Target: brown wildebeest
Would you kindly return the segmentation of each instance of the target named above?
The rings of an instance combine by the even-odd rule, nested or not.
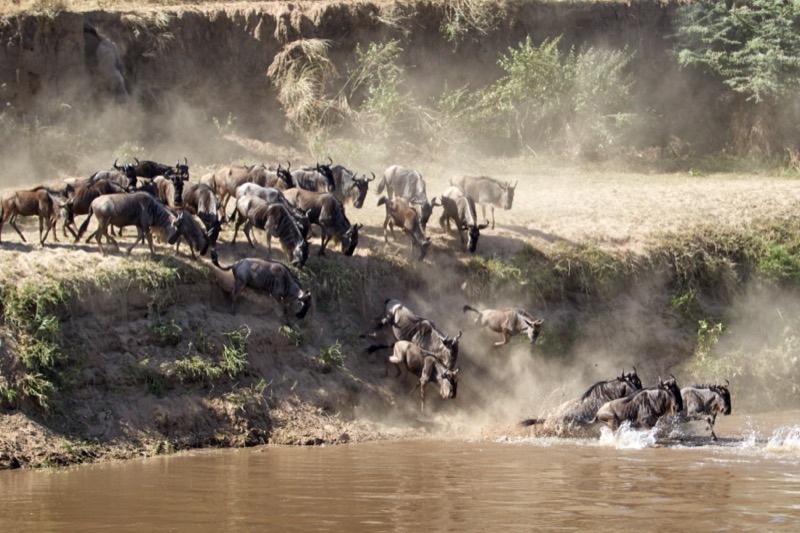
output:
[[[666,415],[676,415],[683,412],[683,402],[680,389],[677,384],[675,379],[672,375],[670,380],[662,381],[659,377],[659,383],[657,387],[637,391],[626,397],[610,401],[602,405],[597,411],[596,420],[607,424],[612,431],[616,431],[622,423],[627,421],[631,422],[632,426],[647,429],[654,427],[659,419]]]
[[[398,165],[392,165],[386,169],[377,187],[377,194],[382,193],[385,187],[388,198],[399,197],[408,200],[419,213],[421,226],[424,232],[433,210],[437,205],[435,197],[429,203],[426,192],[426,185],[422,176],[418,171]]]
[[[347,256],[352,256],[357,245],[359,237],[358,232],[363,224],[352,225],[347,218],[342,203],[330,193],[319,193],[298,188],[293,188],[285,191],[284,196],[290,204],[305,212],[311,224],[317,224],[321,229],[321,245],[318,255],[324,255],[327,244],[333,238],[340,240],[342,253]]]
[[[263,163],[247,167],[238,166],[224,167],[216,172],[214,176],[221,212],[221,216],[227,216],[227,203],[230,198],[236,198],[237,188],[246,183],[252,183],[264,187],[272,187],[281,190],[293,187],[293,182],[291,174],[279,165],[277,171],[270,170]]]
[[[168,242],[171,244],[176,244],[176,253],[178,251],[181,239],[185,239],[189,244],[192,257],[196,261],[195,250],[198,250],[201,256],[205,255],[211,243],[209,237],[203,230],[200,222],[192,215],[190,211],[183,209],[177,215],[172,223],[175,233]]]
[[[561,431],[577,426],[587,426],[594,423],[597,411],[602,405],[612,400],[623,398],[642,388],[642,383],[634,366],[633,372],[625,373],[623,369],[619,377],[595,383],[578,398],[566,401],[556,408],[552,414],[548,415],[545,419],[533,418],[523,420],[520,424],[527,427],[536,424],[544,424]]]
[[[74,189],[74,191],[69,197],[64,206],[65,215],[62,230],[65,237],[67,236],[66,231],[69,230],[73,237],[77,237],[74,219],[76,215],[87,215],[92,202],[97,197],[107,194],[120,194],[126,192],[125,188],[116,182],[105,179],[101,179],[92,182],[88,182]]]
[[[543,319],[537,320],[524,309],[512,308],[491,309],[480,311],[466,304],[463,308],[463,313],[472,312],[477,314],[475,322],[496,332],[502,334],[502,340],[493,344],[496,346],[501,346],[508,343],[511,336],[524,333],[528,336],[531,344],[534,344],[540,332]]]
[[[51,229],[53,229],[54,241],[58,241],[56,233],[54,229],[57,221],[58,213],[56,206],[63,205],[62,201],[56,197],[45,187],[38,187],[31,190],[18,190],[4,193],[0,202],[0,241],[3,226],[7,221],[19,235],[23,242],[27,242],[24,236],[16,224],[16,217],[21,216],[39,216],[39,231],[40,245],[44,243]]]
[[[210,247],[215,248],[218,237],[221,230],[221,222],[218,215],[218,205],[216,195],[210,186],[200,183],[186,185],[183,190],[182,201],[183,206],[199,217],[205,227]]]
[[[419,386],[421,395],[421,410],[424,411],[425,399],[425,387],[428,382],[440,383],[440,394],[443,399],[455,399],[457,394],[458,376],[459,368],[449,369],[432,353],[423,349],[410,341],[398,341],[392,345],[374,344],[364,350],[364,354],[370,354],[382,349],[392,349],[392,354],[386,359],[386,371],[384,375],[388,375],[388,364],[393,363],[397,370],[396,377],[400,377],[402,365],[406,367],[408,372],[420,378],[414,390]]]
[[[502,182],[492,178],[484,176],[477,177],[469,176],[457,176],[450,179],[450,184],[460,189],[464,194],[473,198],[476,203],[481,205],[484,222],[488,222],[486,215],[486,205],[490,206],[492,215],[491,228],[495,229],[495,219],[494,212],[495,206],[500,207],[505,210],[511,210],[516,184],[512,185],[508,181]]]
[[[232,314],[235,314],[235,307],[236,301],[245,287],[268,292],[283,308],[284,319],[288,322],[288,309],[290,305],[297,319],[304,319],[310,305],[311,291],[303,290],[298,280],[287,266],[279,262],[253,258],[243,259],[226,268],[219,265],[216,252],[212,252],[212,263],[223,271],[232,271],[234,278],[234,283],[231,291],[232,307]]]
[[[420,222],[419,212],[411,207],[410,203],[406,199],[398,197],[391,199],[385,197],[381,197],[378,202],[378,206],[385,205],[386,213],[384,224],[383,223],[385,241],[388,242],[388,229],[396,240],[394,233],[394,224],[398,225],[411,241],[413,251],[415,249],[419,250],[418,260],[424,260],[431,243],[430,239],[424,235]]]
[[[462,250],[474,253],[476,249],[481,230],[486,228],[489,224],[478,224],[474,200],[456,187],[450,186],[443,194],[441,198],[443,211],[439,221],[442,228],[449,232],[451,219],[453,221],[460,235]]]
[[[713,428],[717,414],[731,415],[731,399],[728,380],[725,385],[697,385],[680,389],[684,407],[683,417],[687,420],[696,419],[704,419],[708,422],[712,440],[718,440]]]
[[[153,255],[155,251],[150,231],[152,227],[163,229],[168,241],[172,240],[177,232],[172,223],[175,217],[162,203],[144,191],[128,194],[111,194],[101,196],[92,201],[87,218],[81,226],[76,239],[76,243],[87,229],[93,215],[98,219],[98,228],[93,235],[96,239],[102,254],[106,254],[102,244],[102,237],[105,236],[115,247],[119,247],[117,241],[109,234],[108,229],[110,225],[121,227],[134,225],[137,229],[137,238],[127,251],[129,255],[135,246],[145,238]]]

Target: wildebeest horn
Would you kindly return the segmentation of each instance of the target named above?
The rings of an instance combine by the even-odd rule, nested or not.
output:
[[[138,159],[139,158],[134,157],[135,162],[136,160],[136,165],[139,165],[140,163]]]
[[[188,161],[187,157],[184,157],[185,164],[184,162],[184,164],[188,166]]]
[[[726,385],[724,386],[728,387],[730,383],[728,379],[727,378],[725,379]]]
[[[331,157],[329,155],[329,165],[333,165],[333,162]]]
[[[518,180],[517,180],[512,187],[512,189],[516,187],[518,183]]]
[[[114,163],[113,166],[115,169],[119,169],[118,165],[117,164],[118,158],[116,158]]]
[[[635,366],[633,366],[633,373],[636,374],[637,374],[637,371]]]
[[[371,171],[372,177],[370,180],[368,177],[367,181],[372,181],[377,178],[376,177],[373,171],[372,173]]]
[[[289,171],[291,167],[291,162],[287,160],[287,171]]]

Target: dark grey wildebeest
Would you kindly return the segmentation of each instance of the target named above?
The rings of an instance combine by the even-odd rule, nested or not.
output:
[[[499,207],[505,210],[511,209],[515,192],[516,182],[512,185],[508,181],[502,182],[492,178],[484,176],[475,177],[473,176],[457,176],[450,179],[450,184],[458,188],[466,195],[471,197],[475,202],[481,206],[484,222],[488,222],[486,214],[486,206],[490,206],[492,219],[490,228],[495,229],[495,220],[494,211],[495,207]]]
[[[201,256],[205,255],[211,242],[209,237],[202,228],[202,222],[195,218],[189,210],[181,209],[173,221],[173,226],[176,230],[174,235],[168,242],[176,245],[176,252],[178,251],[181,240],[186,240],[190,247],[192,258],[196,261],[195,249],[199,252]]]
[[[431,244],[431,240],[425,236],[421,226],[419,212],[411,207],[410,203],[405,199],[397,197],[390,199],[382,196],[378,202],[378,206],[385,205],[386,213],[384,224],[383,223],[385,241],[388,242],[388,232],[391,231],[392,235],[396,240],[394,233],[394,226],[395,224],[401,228],[404,234],[408,236],[412,245],[412,250],[418,250],[418,259],[423,261]]]
[[[64,206],[64,221],[62,230],[65,237],[67,236],[65,231],[69,230],[73,237],[77,237],[77,229],[73,218],[77,215],[84,215],[88,214],[92,201],[98,197],[107,194],[123,194],[127,190],[116,182],[105,179],[100,179],[89,182],[86,182],[82,185],[75,188],[68,198]]]
[[[97,218],[98,228],[93,235],[96,239],[102,254],[106,254],[102,244],[103,236],[118,249],[118,242],[108,233],[109,226],[123,227],[128,226],[135,226],[137,230],[137,238],[127,250],[128,255],[138,243],[146,240],[153,255],[155,250],[151,234],[151,228],[160,228],[166,236],[168,241],[173,239],[177,231],[173,224],[175,216],[158,200],[145,191],[127,194],[111,194],[100,196],[92,201],[87,218],[80,227],[76,239],[76,243],[85,232],[93,216]]]
[[[291,172],[293,187],[321,193],[332,193],[336,190],[336,185],[333,173],[330,165],[322,164],[317,163],[315,167],[308,167],[296,170]]]
[[[89,23],[84,23],[85,55],[85,61],[89,72],[94,76],[101,91],[110,94],[119,103],[126,103],[131,99],[124,75],[124,68],[122,64],[120,51],[116,43],[101,35]]]
[[[239,227],[244,224],[244,233],[251,246],[255,246],[249,231],[254,227],[265,230],[269,255],[271,253],[271,240],[273,236],[277,236],[285,253],[292,259],[293,264],[301,268],[305,263],[308,257],[309,245],[287,207],[279,203],[271,204],[258,197],[248,195],[244,195],[237,200],[238,215],[232,242],[234,243]]]
[[[336,198],[344,204],[352,201],[354,208],[361,209],[368,191],[369,183],[377,177],[372,172],[372,178],[367,178],[366,175],[358,176],[341,165],[336,164],[330,167],[334,177],[335,187],[333,193]]]
[[[492,309],[480,311],[466,304],[463,308],[463,313],[472,312],[477,314],[475,322],[496,332],[502,335],[501,341],[495,343],[495,346],[501,346],[507,344],[511,336],[519,334],[527,334],[531,344],[535,343],[537,337],[539,336],[543,319],[536,319],[523,309],[515,308],[510,308]]]
[[[31,190],[18,190],[4,193],[0,199],[0,241],[3,226],[7,221],[18,234],[23,242],[27,242],[24,236],[15,223],[18,216],[37,216],[39,220],[39,242],[43,245],[52,228],[54,241],[58,241],[57,234],[54,229],[60,212],[59,208],[63,205],[63,201],[55,196],[46,187],[37,187]]]
[[[332,239],[338,240],[341,244],[341,252],[347,256],[352,256],[359,240],[359,231],[363,224],[352,224],[346,217],[343,204],[330,193],[319,193],[297,188],[286,190],[284,196],[288,202],[302,211],[307,215],[310,223],[318,225],[321,229],[321,245],[318,254],[324,255],[327,244]]]
[[[188,184],[183,188],[182,201],[183,206],[199,217],[203,224],[209,241],[209,245],[212,249],[215,248],[219,234],[221,230],[221,222],[219,218],[217,197],[212,188],[205,184],[199,183]]]
[[[451,371],[455,366],[457,361],[459,349],[459,340],[462,335],[461,331],[454,337],[449,337],[438,329],[432,321],[417,315],[400,301],[395,299],[386,299],[383,314],[373,320],[371,326],[375,331],[388,324],[391,328],[396,340],[410,341],[421,348],[435,354]]]
[[[257,197],[265,201],[270,204],[280,204],[288,209],[301,231],[304,238],[307,238],[310,228],[310,224],[307,215],[287,200],[282,191],[274,187],[265,187],[252,183],[245,183],[236,188],[236,199],[240,198],[245,195],[249,195]],[[235,214],[239,213],[238,208]]]
[[[232,314],[235,314],[236,302],[245,287],[267,292],[283,307],[283,316],[288,324],[289,307],[297,319],[303,319],[307,313],[311,302],[311,291],[304,290],[300,285],[299,281],[287,266],[279,262],[253,258],[249,258],[241,260],[228,267],[223,267],[219,264],[217,254],[212,251],[212,264],[224,271],[232,271],[234,282],[230,292],[232,303]]]
[[[393,363],[397,369],[396,377],[400,376],[402,367],[406,367],[407,373],[413,374],[420,379],[414,388],[420,387],[421,397],[421,410],[424,411],[425,399],[425,388],[428,382],[438,383],[440,387],[440,396],[444,399],[455,399],[457,395],[458,376],[459,368],[450,369],[433,353],[421,348],[413,342],[405,341],[398,341],[391,345],[374,344],[364,350],[364,354],[371,354],[382,349],[391,349],[392,353],[386,360],[386,375],[388,375],[388,364]]]
[[[425,180],[418,171],[398,165],[394,165],[387,168],[378,184],[377,193],[381,194],[385,188],[389,199],[396,197],[405,198],[420,214],[420,223],[424,232],[426,228],[434,207],[442,204],[437,202],[436,197],[429,201],[427,197]]]
[[[718,440],[713,428],[718,414],[731,415],[731,398],[729,388],[729,383],[726,379],[726,385],[698,385],[682,388],[681,392],[684,408],[683,416],[685,420],[700,419],[704,420],[708,423],[712,439]]]
[[[597,382],[586,390],[580,397],[562,403],[549,415],[545,418],[529,418],[519,423],[523,426],[531,426],[537,424],[544,424],[545,428],[556,432],[560,434],[577,427],[588,426],[594,423],[597,411],[601,406],[610,401],[625,397],[642,388],[642,383],[634,366],[633,372],[626,373],[623,369],[619,377]]]
[[[443,211],[439,221],[443,230],[450,231],[450,221],[452,220],[458,230],[461,242],[462,250],[474,253],[476,249],[481,230],[486,228],[489,224],[478,224],[474,200],[456,187],[450,186],[442,196]]]
[[[658,387],[643,389],[635,392],[624,398],[615,399],[604,404],[597,410],[596,421],[607,424],[612,431],[616,431],[624,422],[630,422],[633,427],[647,429],[654,427],[659,419],[667,415],[680,415],[683,411],[683,402],[680,389],[677,384],[676,380],[673,375],[670,379],[663,381],[659,378]]]

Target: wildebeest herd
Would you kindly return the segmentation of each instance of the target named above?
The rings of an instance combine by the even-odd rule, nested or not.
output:
[[[246,287],[267,292],[282,306],[284,319],[305,317],[310,307],[311,292],[303,288],[291,268],[278,260],[248,257],[224,268],[218,261],[217,245],[223,223],[233,225],[232,246],[241,227],[250,246],[256,248],[255,229],[264,231],[270,257],[272,237],[277,238],[291,266],[302,269],[309,257],[311,226],[318,226],[321,237],[318,255],[324,255],[331,240],[340,243],[343,256],[352,256],[358,244],[362,224],[349,221],[345,206],[362,207],[375,174],[361,176],[332,161],[292,170],[291,163],[273,169],[263,165],[222,167],[191,182],[187,158],[169,165],[135,159],[133,163],[113,166],[84,178],[68,179],[30,189],[5,192],[0,203],[0,235],[6,222],[26,241],[16,222],[18,217],[38,216],[39,240],[43,246],[50,233],[57,242],[56,224],[60,221],[65,239],[69,230],[77,244],[87,232],[93,218],[97,226],[85,242],[95,241],[101,253],[106,255],[105,243],[119,249],[117,238],[128,225],[138,232],[127,253],[142,241],[155,253],[153,234],[178,248],[185,241],[194,260],[210,251],[213,265],[232,274],[231,313],[235,313],[237,299]],[[440,197],[428,199],[425,180],[417,170],[396,165],[387,168],[377,185],[378,205],[385,207],[384,238],[398,226],[409,239],[414,257],[423,262],[432,242],[425,229],[435,207],[441,207],[440,227],[447,232],[454,223],[464,252],[475,253],[481,231],[490,226],[485,209],[491,209],[491,229],[495,227],[494,208],[511,209],[516,185],[483,176],[455,176]],[[593,386],[581,398],[564,404],[545,420],[527,419],[522,425],[549,424],[561,428],[606,423],[613,431],[626,421],[637,427],[651,428],[662,416],[681,414],[690,417],[706,417],[714,439],[713,425],[717,413],[730,414],[730,397],[727,384],[679,389],[674,378],[644,389],[635,371]],[[373,321],[373,331],[389,325],[396,341],[391,344],[372,344],[363,351],[369,355],[386,349],[386,375],[391,362],[400,376],[403,369],[417,377],[424,410],[426,385],[431,382],[439,385],[441,398],[456,398],[458,382],[458,347],[461,331],[451,337],[396,299],[387,299],[382,314]],[[525,334],[534,345],[544,323],[523,309],[509,307],[482,311],[465,304],[463,312],[476,314],[475,323],[502,335],[495,347],[506,345],[513,335]],[[236,207],[229,215],[226,204],[233,198]],[[481,205],[483,222],[478,219],[476,205]],[[79,228],[74,217],[86,215]]]

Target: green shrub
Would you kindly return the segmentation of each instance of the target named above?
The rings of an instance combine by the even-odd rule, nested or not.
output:
[[[225,339],[222,350],[220,365],[221,370],[225,373],[232,379],[236,377],[242,373],[248,364],[247,360],[248,356],[246,341],[250,334],[250,330],[248,326],[243,326],[238,329],[223,334]]]

